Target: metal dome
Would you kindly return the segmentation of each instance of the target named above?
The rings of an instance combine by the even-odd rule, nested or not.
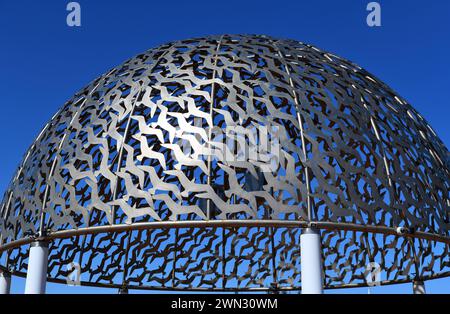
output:
[[[28,150],[1,203],[1,237],[2,267],[17,275],[25,276],[28,260],[28,244],[37,239],[49,241],[48,281],[64,282],[68,272],[67,265],[76,262],[81,265],[83,285],[145,289],[240,290],[300,290],[301,286],[299,242],[302,229],[312,227],[320,230],[325,288],[364,286],[366,266],[373,261],[379,263],[385,273],[382,284],[450,276],[449,244],[450,240],[449,160],[448,150],[422,116],[386,85],[354,63],[297,41],[276,39],[265,36],[223,35],[177,41],[148,50],[113,69],[81,90],[56,113]],[[252,131],[242,138],[232,137],[233,129],[255,130],[267,129],[266,138],[252,138]],[[250,156],[242,155],[244,144],[250,146]],[[277,144],[275,153],[266,148],[268,142]],[[256,147],[258,159],[251,154]]]

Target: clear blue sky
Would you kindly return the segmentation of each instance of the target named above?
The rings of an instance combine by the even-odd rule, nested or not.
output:
[[[234,1],[136,1],[80,0],[82,12],[81,28],[71,28],[66,25],[66,0],[27,1],[19,0],[0,0],[0,100],[2,112],[0,116],[0,140],[3,148],[0,157],[0,194],[4,191],[23,154],[44,125],[64,102],[86,84],[112,67],[145,50],[168,41],[211,34],[232,33],[255,33],[299,40],[352,60],[384,81],[406,99],[429,121],[446,145],[450,146],[449,118],[450,114],[449,84],[450,80],[450,0],[412,0],[378,1],[382,8],[382,27],[368,28],[366,21],[368,0],[350,0]],[[49,284],[48,293],[111,292],[90,288],[75,288]],[[427,283],[428,291],[450,293],[450,278]],[[408,284],[373,289],[372,293],[409,293],[412,287]],[[13,292],[22,293],[24,280],[14,280]],[[355,289],[347,292],[367,293],[367,289]]]

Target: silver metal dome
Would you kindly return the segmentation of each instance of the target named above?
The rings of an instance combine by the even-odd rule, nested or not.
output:
[[[447,149],[423,117],[402,98],[372,75],[349,61],[297,41],[276,39],[265,36],[223,35],[172,42],[147,51],[116,67],[81,90],[56,113],[29,148],[1,203],[1,236],[2,266],[21,276],[25,274],[28,261],[28,244],[37,239],[50,241],[48,280],[64,283],[68,264],[76,262],[81,265],[84,285],[147,289],[238,290],[301,289],[299,241],[302,228],[314,227],[321,231],[325,288],[365,286],[364,274],[367,264],[377,261],[385,272],[382,284],[450,276],[449,244],[450,240],[449,160]],[[249,131],[242,141],[232,135],[238,128]],[[252,138],[253,130],[266,129],[265,138]],[[269,152],[266,143],[276,143],[276,151]],[[246,145],[250,146],[250,154],[242,157]],[[256,159],[251,153],[254,148],[258,154]]]

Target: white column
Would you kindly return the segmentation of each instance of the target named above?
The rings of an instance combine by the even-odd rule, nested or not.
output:
[[[300,239],[301,259],[301,278],[302,294],[322,294],[323,290],[322,265],[321,242],[320,233],[317,229],[312,228],[308,228],[303,231]]]
[[[45,294],[46,287],[46,283],[48,260],[48,243],[43,241],[36,241],[30,245],[28,265],[26,281],[25,294]]]
[[[11,274],[2,270],[0,270],[0,295],[3,294],[10,294],[11,280]]]
[[[418,281],[414,280],[416,281],[413,281],[413,294],[426,294],[425,284],[424,281],[417,280]]]

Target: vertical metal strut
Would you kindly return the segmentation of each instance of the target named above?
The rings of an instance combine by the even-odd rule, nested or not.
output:
[[[130,130],[131,120],[137,106],[138,101],[137,99],[149,81],[148,79],[145,79],[136,94],[136,98],[132,105],[122,139],[123,139],[119,150],[117,172],[120,172],[122,168],[123,157],[123,153],[125,145],[127,140],[130,135]],[[126,246],[126,251],[123,264],[123,275],[122,284],[125,285],[127,280],[127,276],[128,266],[127,266],[129,246],[130,244],[131,232],[127,232],[125,237],[127,237]],[[146,71],[151,75],[153,70],[170,51],[170,49],[173,45],[166,49],[160,56],[153,65]],[[112,189],[113,195],[112,201],[116,201],[119,191],[119,179],[117,179],[113,191]],[[115,224],[116,212],[119,205],[115,205],[112,207],[111,220],[111,225]],[[123,286],[122,290],[125,288]]]
[[[283,64],[284,68],[289,80],[289,84],[292,90],[291,90],[295,105],[297,118],[299,125],[302,145],[303,159],[304,160],[302,163],[305,169],[305,183],[307,190],[307,213],[309,221],[313,221],[312,212],[312,200],[310,182],[310,178],[309,167],[305,163],[307,160],[306,144],[304,132],[303,120],[301,114],[301,107],[293,81],[291,75],[288,65],[283,54],[275,42],[271,39],[268,40],[273,44],[273,48],[278,52],[280,62]]]
[[[214,113],[213,109],[214,107],[215,87],[216,71],[218,56],[224,35],[222,35],[218,41],[214,57],[214,67],[213,71],[212,78],[210,101],[211,102],[210,107],[210,112],[211,124],[208,130],[208,149],[211,150],[212,132],[214,124]],[[208,172],[207,183],[208,186],[211,187],[211,176],[212,158],[211,154],[208,154],[207,165]],[[207,220],[210,220],[211,210],[211,199],[207,198]]]

